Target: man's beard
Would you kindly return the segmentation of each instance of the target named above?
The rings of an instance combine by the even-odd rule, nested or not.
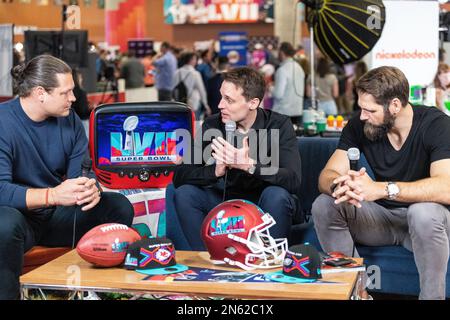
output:
[[[364,133],[365,135],[369,140],[373,142],[378,140],[384,137],[393,126],[395,121],[395,116],[392,115],[389,111],[390,110],[385,110],[384,113],[384,117],[383,122],[381,125],[377,126],[371,124],[366,121],[364,125]]]

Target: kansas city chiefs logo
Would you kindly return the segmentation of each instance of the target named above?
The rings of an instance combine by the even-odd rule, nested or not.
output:
[[[157,259],[160,261],[165,261],[170,258],[171,255],[169,250],[162,248],[161,249],[157,249],[159,250],[155,253],[156,260]]]

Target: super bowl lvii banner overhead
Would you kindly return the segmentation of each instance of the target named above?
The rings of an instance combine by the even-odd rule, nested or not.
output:
[[[164,0],[164,11],[165,23],[170,24],[198,24],[221,23],[273,23],[274,13],[274,0]]]

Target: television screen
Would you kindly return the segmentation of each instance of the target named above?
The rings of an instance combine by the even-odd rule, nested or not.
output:
[[[99,182],[106,187],[114,189],[156,188],[164,188],[171,182],[176,166],[181,163],[184,157],[190,157],[193,138],[194,115],[191,109],[184,104],[173,102],[138,102],[134,103],[122,103],[106,104],[96,107],[90,118],[89,142],[93,170]]]
[[[140,58],[142,58],[148,55],[151,55],[154,51],[153,40],[149,39],[130,39],[132,40],[128,40],[128,52],[134,52],[135,57]]]
[[[98,167],[107,166],[125,166],[165,164],[175,164],[179,158],[183,156],[183,149],[176,146],[182,142],[183,137],[177,135],[176,129],[185,129],[191,132],[191,114],[187,112],[184,113],[159,111],[155,112],[142,112],[136,113],[123,112],[98,114],[96,121],[96,137],[97,149],[96,163]]]
[[[59,31],[25,31],[25,52],[27,61],[41,54],[49,54],[57,57],[61,57],[60,48],[60,44],[62,44],[62,59],[72,67],[88,67],[88,32],[84,30],[69,30],[62,33]]]

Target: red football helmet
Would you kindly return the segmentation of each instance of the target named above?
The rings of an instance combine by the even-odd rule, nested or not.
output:
[[[257,268],[270,268],[281,266],[283,262],[284,255],[287,249],[287,239],[283,238],[279,239],[272,239],[268,229],[276,223],[270,214],[264,212],[257,205],[245,200],[230,200],[222,203],[212,209],[204,220],[202,225],[201,232],[202,239],[206,246],[214,263],[225,263],[238,266],[243,269],[250,270]]]

